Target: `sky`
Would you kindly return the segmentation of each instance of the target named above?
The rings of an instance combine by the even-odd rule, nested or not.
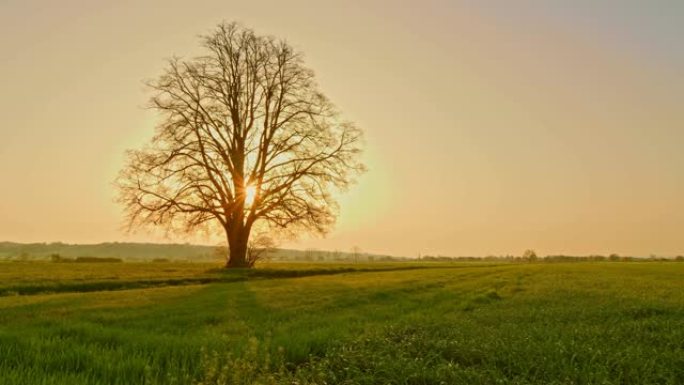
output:
[[[145,230],[130,234],[121,230],[123,216],[112,183],[122,165],[125,149],[141,147],[151,136],[157,115],[144,107],[150,94],[142,83],[159,75],[168,57],[198,54],[198,37],[222,21],[237,21],[262,33],[284,38],[304,53],[324,92],[348,118],[365,130],[367,172],[352,189],[340,196],[341,210],[336,229],[325,237],[307,236],[282,242],[281,246],[347,251],[356,246],[367,252],[397,255],[519,255],[529,248],[541,255],[562,254],[684,255],[684,1],[530,1],[265,1],[195,0],[100,1],[0,0],[0,241],[92,243],[111,241],[218,242],[201,236],[165,238]]]

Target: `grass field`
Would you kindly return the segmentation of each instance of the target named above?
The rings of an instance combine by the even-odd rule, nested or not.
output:
[[[649,263],[498,264],[456,263],[450,264],[268,265],[254,271],[223,272],[214,265],[167,263],[72,264],[46,263],[1,263],[0,273],[0,384],[462,384],[684,384],[684,263],[653,262]]]

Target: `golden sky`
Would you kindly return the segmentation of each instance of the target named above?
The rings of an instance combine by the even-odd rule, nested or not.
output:
[[[347,251],[356,245],[365,251],[410,256],[430,254],[455,255],[519,254],[532,247],[540,254],[571,254],[684,255],[684,3],[680,1],[287,1],[65,1],[0,0],[0,241],[41,242],[160,241],[144,231],[130,236],[121,232],[121,209],[113,201],[112,182],[122,163],[124,149],[139,147],[151,136],[155,113],[143,108],[148,96],[141,81],[158,75],[167,57],[197,54],[197,36],[223,20],[241,22],[261,33],[284,37],[304,52],[324,91],[348,117],[366,130],[368,172],[340,201],[342,209],[336,230],[324,239],[307,237],[283,246]]]

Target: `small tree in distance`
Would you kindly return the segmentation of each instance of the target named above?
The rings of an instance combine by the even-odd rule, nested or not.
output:
[[[265,233],[261,233],[251,237],[248,245],[247,256],[248,267],[253,267],[256,262],[260,260],[268,259],[269,253],[273,252],[277,245],[276,241],[272,237]]]
[[[344,190],[364,168],[360,160],[362,133],[353,123],[342,120],[333,105],[319,90],[312,71],[304,65],[302,55],[284,41],[258,34],[234,23],[224,23],[200,39],[205,52],[202,56],[186,60],[175,58],[170,60],[162,75],[148,84],[152,91],[151,107],[162,116],[150,144],[139,150],[130,151],[117,183],[129,226],[160,225],[170,230],[188,233],[215,228],[225,234],[228,247],[226,267],[249,267],[254,263],[249,254],[251,232],[256,225],[270,231],[284,231],[293,235],[300,231],[327,232],[335,222],[337,205],[331,194],[332,189]]]
[[[523,259],[527,260],[532,262],[537,260],[538,258],[538,257],[535,251],[531,249],[527,249],[523,254]]]
[[[352,255],[354,263],[358,263],[361,252],[362,251],[360,247],[358,246],[353,246],[351,250]]]

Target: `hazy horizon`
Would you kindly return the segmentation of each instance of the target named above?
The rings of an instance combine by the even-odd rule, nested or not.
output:
[[[684,93],[684,3],[673,1],[520,1],[343,2],[332,6],[313,1],[269,2],[197,1],[190,7],[179,1],[118,2],[105,5],[73,0],[60,2],[8,0],[0,3],[0,80],[3,123],[0,127],[0,241],[86,243],[115,242],[216,243],[224,238],[182,237],[165,238],[142,231],[129,236],[121,231],[122,209],[115,203],[112,182],[123,163],[125,149],[141,147],[152,134],[157,115],[143,108],[149,96],[141,81],[159,76],[167,58],[175,55],[188,57],[198,53],[198,37],[223,20],[238,21],[260,33],[284,38],[305,54],[306,64],[315,71],[322,90],[339,108],[345,117],[365,129],[367,173],[339,200],[341,211],[337,226],[326,238],[304,237],[298,242],[282,242],[283,248],[345,250],[358,245],[364,252],[397,255],[518,255],[529,248],[541,255],[557,254],[684,255],[684,150],[684,109],[680,106]]]
[[[535,251],[536,258],[544,258],[549,257],[552,262],[555,257],[584,258],[588,260],[603,258],[621,257],[623,261],[632,258],[648,260],[655,258],[658,260],[667,259],[675,260],[682,257],[681,254],[673,255],[657,255],[653,254],[643,255],[622,255],[614,253],[608,254],[591,254],[579,255],[557,254],[539,254],[534,250],[526,250],[520,253],[511,253],[496,255],[492,254],[484,255],[453,255],[422,253],[415,255],[406,255],[367,251],[360,249],[357,254],[367,256],[384,256],[401,259],[440,258],[478,258],[482,259],[495,258],[518,258],[527,259],[524,254],[528,251]],[[148,242],[106,241],[94,243],[70,243],[58,241],[50,242],[15,242],[0,239],[0,247],[4,244],[19,245],[19,250],[34,258],[47,257],[44,250],[37,254],[32,253],[31,249],[27,250],[22,246],[33,246],[40,245],[48,248],[52,246],[81,247],[93,247],[109,245],[129,245],[159,247],[189,247],[210,248],[218,250],[217,247],[225,247],[224,243],[204,243],[176,242],[170,240],[155,242]],[[330,253],[350,257],[358,252],[354,250],[308,248],[294,246],[288,247],[277,245],[270,251],[293,251],[297,253],[304,253],[311,252],[315,255]],[[123,253],[117,255],[123,259],[129,258],[131,256]],[[86,255],[86,257],[102,257],[95,253],[95,255]],[[21,255],[16,253],[10,257],[16,257]]]

